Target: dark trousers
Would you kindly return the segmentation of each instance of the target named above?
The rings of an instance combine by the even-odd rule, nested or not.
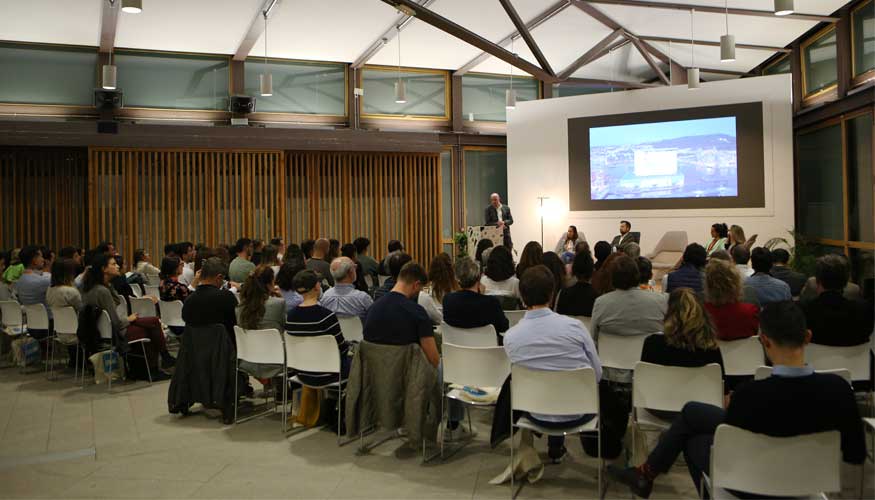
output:
[[[585,424],[593,419],[595,415],[590,414],[568,421],[557,422],[538,419],[529,414],[528,417],[532,422],[548,429],[558,429],[577,426]],[[561,455],[561,450],[565,442],[565,436],[558,436],[548,435],[548,447],[550,456],[557,456]],[[585,450],[591,447],[587,444],[587,440],[597,440],[595,433],[591,433],[583,434],[579,434],[582,446]],[[595,444],[593,444],[593,449],[598,450],[594,448]]]
[[[709,468],[711,447],[717,426],[724,422],[725,410],[719,407],[698,402],[688,402],[668,430],[663,433],[656,447],[650,454],[647,461],[653,472],[661,474],[668,472],[680,454],[683,453],[691,476],[698,491],[703,472],[707,472]]]

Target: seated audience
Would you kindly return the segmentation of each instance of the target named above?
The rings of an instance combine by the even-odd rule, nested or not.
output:
[[[585,252],[592,254],[589,244],[587,241],[580,241],[575,245],[575,249],[574,253],[577,254],[583,252]]]
[[[309,239],[302,242],[300,247],[303,254],[306,260],[312,258],[313,249],[315,245],[315,240]]]
[[[491,240],[487,239],[482,239],[478,241],[475,252],[475,262],[481,265],[481,270],[485,270],[488,256],[489,252],[486,250],[493,248],[494,244]]]
[[[716,251],[709,258],[709,260],[720,260],[728,264],[735,269],[742,282],[742,295],[741,302],[755,305],[759,309],[760,305],[755,290],[750,286],[744,284],[744,277],[739,273],[738,269],[735,265],[733,260],[727,251]]]
[[[511,362],[535,370],[557,371],[572,370],[591,367],[595,373],[596,381],[601,380],[602,367],[593,339],[579,321],[551,311],[556,279],[546,266],[540,265],[525,270],[520,283],[520,289],[527,311],[519,323],[508,330],[504,338],[504,347]],[[560,428],[581,425],[595,418],[594,414],[580,415],[549,415],[532,413],[527,416],[536,423],[545,427]],[[548,457],[555,463],[561,462],[566,453],[563,436],[548,436]],[[581,443],[588,452],[592,450],[586,443],[584,435],[580,434]]]
[[[799,296],[799,304],[805,304],[817,298],[818,294],[818,287],[815,276],[811,276],[807,280]],[[842,295],[849,300],[863,300],[863,294],[860,286],[852,282],[848,281],[843,290],[842,291]]]
[[[76,265],[74,261],[70,259],[61,258],[54,262],[51,271],[51,285],[46,292],[46,307],[49,308],[73,307],[77,312],[82,308],[82,299],[79,290],[75,287],[73,282],[75,275]]]
[[[330,243],[328,239],[320,238],[314,244],[312,257],[306,261],[306,268],[315,272],[320,279],[326,281],[330,286],[334,286],[334,281],[331,275],[330,268],[330,261],[328,260],[328,253],[330,249]]]
[[[264,246],[262,250],[260,262],[257,266],[268,266],[273,270],[274,276],[279,273],[280,263],[278,251],[279,251],[278,247],[269,244]]]
[[[639,271],[639,289],[650,291],[655,291],[651,282],[653,275],[652,263],[648,258],[640,256],[635,260]]]
[[[245,238],[241,238],[235,243],[234,250],[236,256],[231,262],[228,269],[228,280],[238,283],[244,283],[250,274],[255,268],[255,264],[251,262],[253,248],[251,239]]]
[[[705,248],[695,242],[687,246],[684,251],[680,267],[676,270],[669,273],[667,277],[665,292],[670,293],[676,289],[683,287],[691,289],[700,294],[703,289],[703,269],[706,263],[707,255]]]
[[[333,239],[329,239],[329,249],[326,255],[326,261],[330,263],[335,259],[341,256],[341,248],[340,241],[332,238]]]
[[[799,296],[805,284],[807,279],[805,275],[794,270],[789,267],[790,254],[787,250],[780,248],[772,251],[773,265],[770,274],[774,277],[788,284],[793,297]]]
[[[47,247],[44,246],[39,248],[43,256],[43,267],[39,270],[44,274],[50,274],[52,265],[54,263],[56,256],[54,251]]]
[[[461,289],[444,295],[442,311],[443,321],[448,325],[459,328],[476,328],[491,324],[498,334],[506,331],[509,326],[509,322],[497,298],[483,294],[479,268],[473,260],[466,256],[458,259],[454,266],[454,273]],[[502,343],[502,336],[498,335],[498,346]]]
[[[716,223],[711,225],[711,237],[713,238],[706,249],[708,256],[717,251],[722,251],[726,249],[728,241],[728,233],[729,231],[727,225],[723,223]]]
[[[161,281],[159,287],[160,300],[165,301],[185,301],[190,293],[189,287],[179,282],[179,278],[183,269],[183,262],[177,257],[166,257],[162,260],[161,267]]]
[[[269,242],[269,244],[277,248],[277,259],[280,264],[283,260],[283,258],[286,251],[286,245],[283,238],[272,238]]]
[[[264,241],[260,239],[252,239],[252,247],[251,262],[257,267],[261,265],[262,261],[263,250],[265,246]]]
[[[745,245],[735,245],[730,252],[732,258],[743,280],[745,280],[754,274],[754,270],[748,265],[751,257],[750,251]]]
[[[854,464],[862,464],[866,456],[863,427],[852,389],[841,377],[833,374],[818,374],[805,363],[805,346],[810,338],[803,313],[791,301],[766,304],[761,314],[761,342],[774,367],[771,377],[741,385],[735,390],[726,409],[698,402],[688,402],[643,464],[633,468],[608,467],[609,476],[630,487],[638,497],[649,498],[656,477],[668,472],[682,453],[695,485],[699,489],[702,473],[709,471],[710,456],[714,433],[718,425],[725,423],[756,433],[779,437],[788,437],[834,430],[841,432],[841,447],[844,461]]]
[[[736,225],[732,225],[729,229],[729,235],[727,251],[732,255],[733,249],[738,246],[743,246],[747,248],[746,244],[747,240],[744,231],[740,226]]]
[[[403,266],[413,259],[407,254],[399,251],[394,253],[389,259],[388,266],[388,270],[390,274],[389,278],[385,280],[383,284],[375,290],[374,297],[374,301],[378,300],[388,293],[395,287],[398,276]]]
[[[621,256],[626,256],[621,252],[616,252],[607,256],[602,263],[601,267],[594,271],[592,279],[592,284],[594,289],[598,295],[603,295],[614,290],[612,283],[612,275],[614,267],[614,262]]]
[[[371,257],[368,253],[370,242],[369,238],[359,237],[353,241],[356,251],[356,259],[362,267],[363,273],[372,277],[375,283],[377,278],[379,266],[376,260]]]
[[[598,294],[590,283],[593,273],[593,261],[588,251],[576,254],[572,267],[572,272],[577,281],[574,285],[564,289],[557,300],[556,312],[562,315],[591,317],[593,306]]]
[[[340,257],[333,260],[330,266],[330,272],[335,283],[334,287],[324,292],[319,300],[319,305],[329,310],[338,316],[349,317],[357,317],[364,319],[373,302],[372,298],[365,292],[356,289],[354,285],[357,275],[355,263],[349,257]]]
[[[281,295],[284,300],[287,313],[299,305],[303,301],[303,297],[295,291],[293,281],[295,275],[302,270],[306,269],[303,260],[303,256],[298,260],[291,258],[285,259],[276,278],[276,283],[279,289]]]
[[[768,249],[761,247],[756,247],[751,254],[751,262],[754,274],[745,280],[745,284],[753,288],[756,292],[759,303],[763,306],[768,303],[775,302],[788,301],[792,299],[789,285],[782,281],[771,276],[769,273],[772,267],[772,258],[771,253]]]
[[[240,294],[240,303],[235,309],[237,324],[243,328],[249,330],[274,329],[282,332],[286,314],[286,307],[285,300],[277,295],[273,271],[270,266],[262,264],[251,273],[242,287]]]
[[[581,241],[585,241],[585,237],[581,237],[578,233],[576,226],[570,225],[567,230],[560,238],[555,247],[554,251],[557,255],[562,256],[566,254],[574,254],[576,245]]]
[[[428,274],[429,282],[428,291],[424,290],[420,292],[417,300],[418,304],[424,308],[432,321],[436,326],[442,322],[442,306],[443,300],[446,295],[460,289],[453,268],[452,260],[447,253],[441,252],[431,261]]]
[[[514,267],[512,255],[509,248],[502,246],[492,248],[481,282],[485,295],[494,295],[519,297],[518,285],[519,281],[514,272]]]
[[[12,288],[16,295],[18,302],[22,305],[41,304],[46,305],[46,293],[51,284],[51,276],[47,273],[43,273],[44,261],[42,251],[36,246],[30,246],[23,247],[19,254],[19,258],[23,266],[23,270],[20,276],[14,283]]]
[[[852,346],[868,342],[873,330],[873,305],[864,301],[847,299],[842,292],[849,279],[849,267],[845,256],[828,254],[817,259],[815,276],[818,293],[817,298],[802,305],[812,335],[811,343],[834,346]]]
[[[25,266],[20,260],[20,253],[21,249],[16,248],[9,252],[9,256],[8,265],[4,271],[2,277],[2,282],[9,284],[14,283],[20,277],[24,270]]]
[[[594,266],[594,271],[598,271],[601,268],[605,261],[612,253],[611,245],[606,241],[598,241],[595,245],[593,250],[593,254],[595,259]]]
[[[123,257],[120,255],[115,255],[114,257],[119,268],[119,274],[111,279],[111,285],[119,295],[126,298],[135,296],[132,288],[127,279]],[[157,298],[149,296],[153,299],[153,303],[157,303]]]
[[[515,269],[515,274],[518,278],[527,268],[541,265],[543,253],[542,247],[538,242],[530,241],[525,246]]]
[[[321,280],[314,271],[305,269],[296,274],[293,281],[295,291],[303,297],[303,302],[288,313],[285,323],[285,333],[294,336],[315,336],[332,335],[337,344],[341,363],[341,375],[343,379],[348,377],[351,360],[348,354],[349,345],[342,333],[339,322],[335,313],[319,304],[319,297],[321,293]],[[319,373],[307,373],[299,374],[300,379],[307,384],[317,386],[322,385],[336,381],[337,374]]]
[[[561,291],[569,285],[565,264],[557,254],[553,252],[544,252],[542,256],[542,264],[546,266],[551,272],[554,277],[554,292],[553,299],[554,301],[550,308],[555,308],[555,302],[559,297]]]
[[[642,351],[641,361],[662,365],[684,367],[701,367],[714,362],[723,366],[722,356],[717,343],[714,327],[707,312],[694,292],[688,288],[679,288],[669,295],[664,325],[664,334],[656,333],[646,337]]]
[[[142,275],[145,279],[147,284],[153,285],[160,283],[160,270],[152,264],[150,254],[144,249],[140,248],[135,250],[133,255],[134,261],[134,266],[133,271]]]
[[[705,307],[712,320],[716,333],[716,337],[721,340],[733,340],[745,338],[757,335],[759,327],[759,307],[753,304],[740,302],[742,291],[742,284],[741,277],[735,267],[728,262],[712,258],[706,266],[704,289]]]
[[[378,271],[380,275],[386,276],[390,275],[389,260],[394,254],[403,252],[404,248],[401,242],[397,240],[390,240],[387,245],[388,253],[380,263]]]
[[[179,282],[187,286],[195,286],[194,282],[195,276],[194,267],[194,263],[197,256],[197,252],[192,242],[182,242],[177,244],[177,254],[182,261],[184,266],[182,272],[178,277]]]
[[[182,317],[188,327],[206,327],[215,324],[222,324],[225,328],[230,339],[235,342],[233,327],[237,324],[236,314],[235,310],[238,304],[236,297],[232,292],[222,289],[228,270],[228,264],[220,257],[206,257],[199,268],[200,275],[196,289],[183,304]]]
[[[637,260],[640,255],[640,246],[634,242],[630,242],[623,246],[622,248],[618,249],[618,252],[621,252],[630,257],[634,260]]]

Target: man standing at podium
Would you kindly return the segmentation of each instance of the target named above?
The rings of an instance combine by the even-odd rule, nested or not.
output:
[[[496,193],[492,193],[490,197],[490,204],[485,211],[485,225],[490,226],[496,226],[503,231],[504,246],[510,250],[514,249],[510,233],[510,227],[513,223],[513,218],[509,207],[501,203],[500,196]]]

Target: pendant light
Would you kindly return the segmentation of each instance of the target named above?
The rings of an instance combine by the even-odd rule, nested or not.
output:
[[[406,95],[406,91],[404,82],[401,78],[401,25],[396,26],[397,34],[396,36],[398,49],[397,68],[397,80],[394,85],[395,97],[395,103],[400,104],[404,104],[407,102]]]
[[[513,87],[513,66],[511,63],[510,68],[510,87],[506,91],[506,100],[505,104],[506,110],[511,110],[515,109],[516,105],[516,92]],[[513,52],[514,41],[512,37],[511,44],[511,51]]]
[[[111,45],[108,56],[108,63],[102,66],[101,88],[108,90],[115,90],[117,87],[117,67],[112,64],[112,54],[113,48]],[[115,7],[115,0],[110,0],[110,8]]]
[[[774,0],[774,14],[777,16],[784,16],[792,14],[795,12],[793,0]]]
[[[142,0],[122,0],[122,11],[126,13],[137,14],[142,12]]]
[[[267,64],[268,25],[268,14],[269,10],[265,10],[263,13],[265,26],[264,29],[264,72],[259,75],[260,85],[260,95],[264,97],[272,96],[272,74],[268,71]]]
[[[691,66],[687,70],[688,89],[694,90],[699,88],[699,68],[695,66],[694,43],[694,29],[693,31],[695,9],[691,9],[690,13],[691,17]]]
[[[735,37],[729,33],[728,22],[728,0],[724,0],[725,6],[725,22],[726,32],[720,39],[720,44],[721,62],[731,62],[735,61],[735,50],[736,46],[735,41]]]

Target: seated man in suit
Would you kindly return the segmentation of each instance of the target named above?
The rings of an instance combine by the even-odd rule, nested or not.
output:
[[[635,241],[634,235],[630,233],[631,229],[631,225],[630,221],[622,220],[619,227],[620,234],[614,237],[611,243],[611,247],[613,251],[624,248],[624,246]]]
[[[787,250],[781,248],[772,251],[773,262],[773,266],[770,273],[773,277],[785,282],[789,285],[792,297],[798,297],[807,280],[806,276],[802,273],[792,270],[788,265],[791,256]]]
[[[834,346],[851,346],[868,342],[873,329],[873,305],[860,300],[850,300],[844,296],[842,292],[849,279],[849,267],[844,256],[833,254],[828,254],[817,259],[815,275],[818,297],[802,306],[812,333],[812,343]]]
[[[841,445],[844,462],[862,464],[866,456],[863,427],[852,389],[841,377],[833,374],[817,374],[804,362],[805,347],[811,337],[801,310],[790,301],[767,304],[760,314],[761,342],[774,366],[771,377],[741,385],[733,394],[727,409],[697,402],[688,402],[643,464],[637,467],[622,468],[610,465],[607,472],[616,480],[627,485],[638,497],[649,498],[656,477],[669,471],[682,452],[697,490],[703,473],[709,471],[710,455],[714,432],[719,424],[726,423],[752,432],[778,437],[788,437],[834,430],[841,432]]]

